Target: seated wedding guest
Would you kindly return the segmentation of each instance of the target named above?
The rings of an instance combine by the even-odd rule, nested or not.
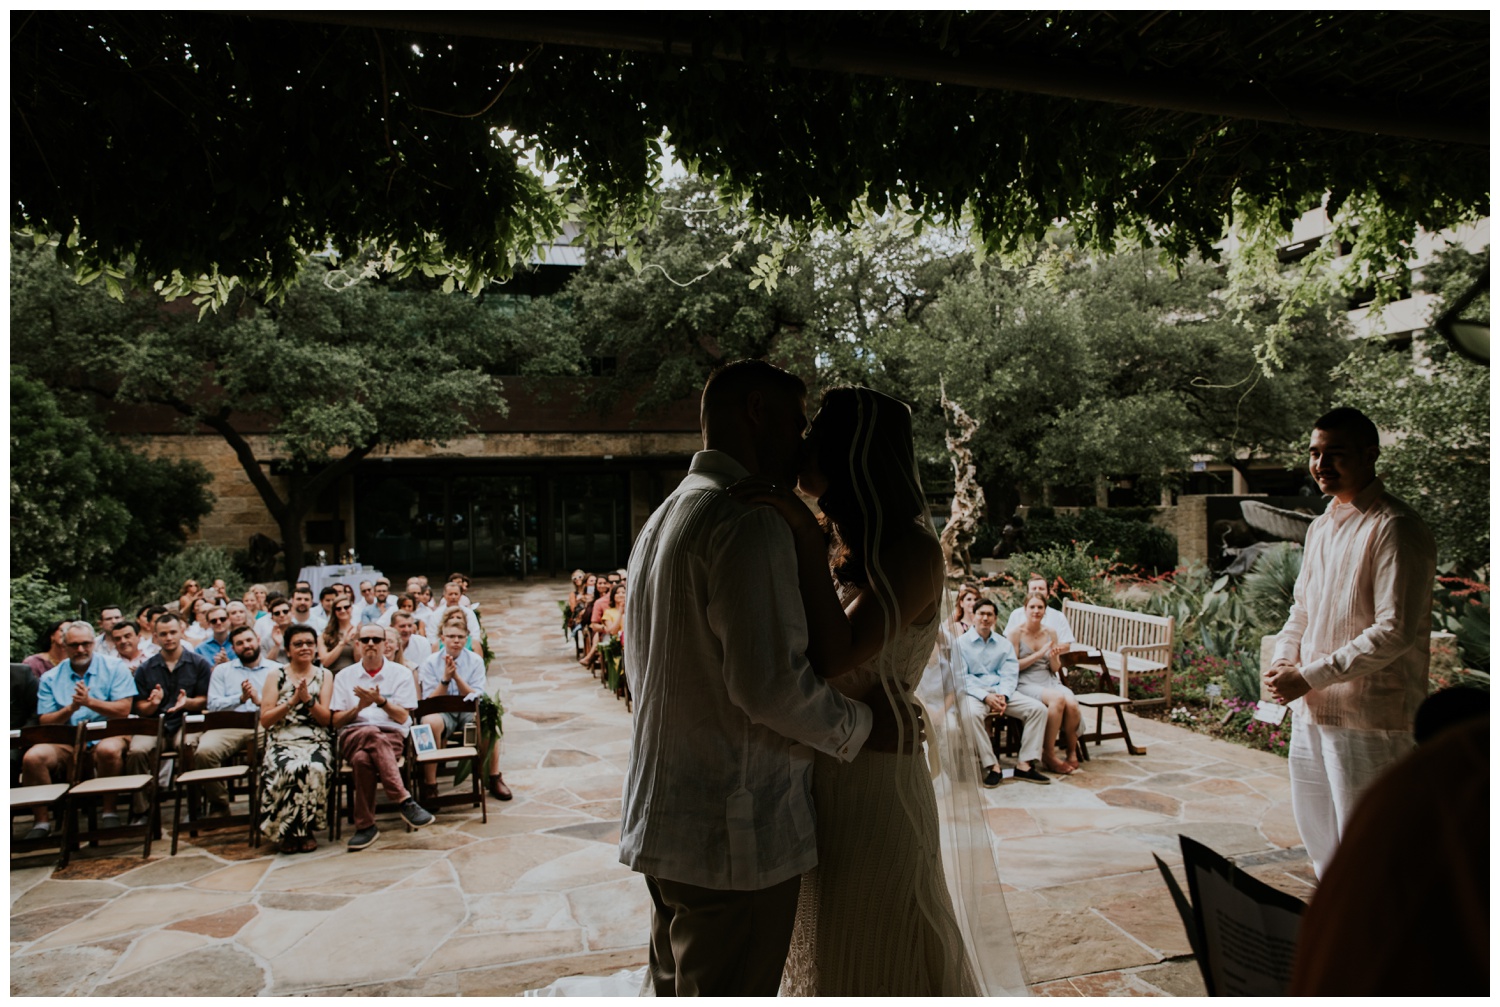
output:
[[[1048,609],[1041,595],[1034,593],[1028,597],[1025,607],[1026,621],[1006,637],[1015,650],[1020,671],[1017,688],[1022,693],[1043,704],[1047,710],[1046,730],[1042,749],[1044,765],[1051,771],[1066,775],[1077,770],[1079,764],[1078,731],[1082,716],[1075,695],[1060,679],[1060,655],[1068,651],[1068,645],[1059,642],[1055,633],[1044,625],[1044,614]],[[1056,753],[1059,731],[1068,755],[1066,760],[1060,760]]]
[[[961,698],[962,721],[981,764],[986,770],[981,783],[989,789],[998,786],[1003,778],[985,723],[986,716],[993,713],[1023,722],[1023,736],[1013,778],[1039,784],[1050,784],[1050,780],[1033,765],[1041,755],[1046,721],[1046,707],[1017,689],[1019,671],[1014,649],[1006,638],[993,630],[998,617],[995,602],[983,597],[974,606],[975,626],[959,637],[954,655],[965,664],[965,694]]]
[[[340,755],[352,767],[354,787],[354,822],[357,830],[347,843],[350,852],[365,849],[379,837],[374,818],[376,782],[384,786],[387,797],[398,805],[402,819],[413,828],[423,828],[434,819],[406,790],[397,763],[410,728],[410,715],[419,700],[410,670],[384,659],[384,629],[373,623],[359,628],[363,655],[360,665],[334,678],[331,706],[333,727],[340,730]]]
[[[70,620],[58,620],[49,623],[40,635],[38,643],[38,652],[29,656],[22,662],[28,666],[38,678],[57,665],[68,656],[64,643],[64,632]]]
[[[444,585],[443,603],[436,611],[431,621],[428,621],[429,631],[428,635],[435,648],[440,642],[440,632],[444,618],[450,613],[461,613],[465,619],[467,630],[476,647],[478,642],[482,637],[482,632],[477,618],[471,609],[462,605],[462,585],[456,581],[451,581]]]
[[[230,660],[232,653],[229,642],[230,624],[227,610],[221,606],[214,606],[209,609],[206,617],[211,633],[210,637],[195,646],[194,651],[212,664],[222,664]]]
[[[472,651],[465,649],[465,635],[455,620],[449,623],[443,630],[443,648],[430,656],[419,668],[420,695],[425,699],[446,695],[461,696],[477,705],[486,685],[486,670],[482,659]],[[444,713],[425,716],[422,722],[430,726],[439,747],[444,747],[446,738],[462,734],[463,725],[474,720],[474,712],[460,714]],[[489,754],[488,781],[490,793],[500,800],[511,800],[513,795],[498,770],[499,745],[493,745]],[[430,764],[424,768],[424,785],[430,792],[436,785],[437,764]]]
[[[366,621],[376,621],[384,612],[384,606],[377,603],[375,596],[375,587],[372,581],[366,580],[360,582],[359,589],[360,598],[355,602],[355,610],[358,620],[362,623]]]
[[[411,667],[419,667],[432,653],[432,647],[428,639],[421,632],[410,612],[398,610],[392,614],[390,628],[395,629],[402,640],[402,651]]]
[[[1049,606],[1044,614],[1043,624],[1055,634],[1060,643],[1071,645],[1076,641],[1067,619],[1060,610]],[[1049,580],[1034,571],[1027,579],[1027,598],[1037,593],[1046,601],[1050,596]],[[1005,633],[1008,636],[1025,621],[1025,604],[1012,610],[1006,624]]]
[[[623,584],[614,588],[612,592],[597,628],[601,635],[603,640],[618,641],[621,635],[627,590]]]
[[[417,620],[417,632],[425,637],[426,631],[417,616],[418,601],[415,595],[410,593],[405,593],[395,598],[393,606],[382,613],[375,621],[385,626],[390,626],[395,614],[399,612],[405,612]]]
[[[381,615],[387,614],[396,607],[396,601],[391,595],[391,585],[388,578],[380,577],[374,583],[374,590],[375,600],[381,610],[375,614],[377,619]]]
[[[175,613],[167,612],[158,618],[156,625],[156,642],[160,651],[139,666],[135,678],[137,693],[132,712],[141,717],[163,717],[162,734],[167,751],[179,751],[181,730],[186,713],[201,713],[205,711],[214,665],[184,646],[182,621]],[[155,739],[135,737],[125,755],[126,772],[133,774],[148,772]],[[146,792],[138,792],[133,801],[134,825],[148,811],[150,802]]]
[[[158,618],[171,609],[161,605],[152,605],[143,608],[137,619],[138,631],[140,638],[140,646],[150,657],[157,652],[155,641],[155,626]]]
[[[980,592],[977,586],[971,583],[965,583],[960,587],[955,600],[955,608],[950,620],[960,635],[974,626],[973,613],[974,605],[980,596]]]
[[[267,609],[269,600],[269,592],[263,584],[253,584],[245,593],[243,601],[252,616],[253,621],[257,623],[269,617]]]
[[[95,637],[95,653],[107,656],[115,656],[110,631],[116,622],[123,618],[123,612],[119,606],[111,605],[106,605],[100,608],[98,631]]]
[[[360,656],[355,651],[359,624],[352,616],[353,603],[345,599],[338,599],[333,604],[332,616],[322,631],[318,655],[319,664],[332,673],[336,673],[358,661]]]
[[[267,618],[257,622],[256,628],[260,638],[263,656],[271,660],[281,660],[284,652],[284,632],[292,625],[290,600],[278,594],[274,594],[268,597],[267,604],[268,609]]]
[[[231,601],[224,606],[225,610],[229,617],[229,625],[231,632],[240,627],[253,625],[253,618],[247,606],[242,601]]]
[[[602,633],[599,628],[602,624],[604,610],[609,606],[614,591],[622,582],[621,574],[617,571],[596,579],[596,596],[588,615],[589,639],[586,650],[579,663],[588,668],[593,662],[597,645],[602,640]]]
[[[94,630],[87,622],[77,621],[66,624],[63,635],[66,658],[42,676],[37,688],[37,720],[44,725],[58,724],[75,725],[88,721],[114,719],[128,716],[137,688],[136,680],[118,660],[94,654]],[[23,786],[37,786],[65,780],[76,752],[73,745],[38,744],[23,753],[21,778]],[[96,742],[89,751],[95,776],[121,776],[125,750],[131,738],[117,737]],[[43,805],[33,811],[34,825],[24,838],[32,840],[47,836],[51,827],[49,810]],[[116,794],[103,795],[100,825],[107,828],[122,824],[116,809]]]
[[[235,659],[216,667],[211,678],[207,704],[207,711],[260,712],[261,692],[266,676],[280,666],[263,658],[257,634],[253,626],[235,628],[230,637]],[[218,767],[243,748],[253,732],[248,729],[213,729],[199,736],[193,767],[197,769]],[[211,782],[204,787],[211,814],[227,813],[226,787],[222,782]]]
[[[338,589],[332,585],[327,585],[318,594],[318,603],[309,614],[308,622],[321,632],[325,629],[332,615],[334,604],[339,595]]]
[[[213,631],[209,621],[209,614],[214,608],[214,603],[200,596],[191,602],[187,614],[183,617],[182,634],[181,639],[184,645],[191,649],[195,649],[200,644],[212,637]]]
[[[190,621],[194,616],[194,603],[202,597],[203,592],[197,581],[193,579],[187,579],[180,590],[177,606],[177,611],[186,621]]]
[[[114,656],[134,675],[141,665],[151,656],[141,646],[141,640],[134,622],[127,620],[120,620],[111,628],[111,640],[114,650]]]
[[[213,596],[213,600],[216,604],[223,605],[228,601],[228,591],[226,582],[221,578],[213,579],[211,591]],[[205,590],[205,594],[210,593]]]
[[[309,852],[318,848],[314,833],[327,826],[326,810],[333,754],[328,701],[332,691],[332,676],[314,663],[318,636],[311,626],[302,624],[289,627],[284,635],[288,664],[267,674],[262,692],[261,726],[265,729],[265,746],[260,781],[260,831],[285,853]]]
[[[460,572],[454,572],[449,575],[448,582],[455,582],[459,585],[460,601],[461,606],[467,609],[471,609],[473,604],[468,596],[468,592],[470,585],[469,578],[464,574]]]

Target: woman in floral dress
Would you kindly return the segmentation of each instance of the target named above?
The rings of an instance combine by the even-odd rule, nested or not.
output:
[[[309,852],[318,848],[314,832],[327,826],[326,809],[330,769],[334,760],[329,726],[331,719],[328,703],[332,689],[332,675],[313,662],[319,641],[315,630],[306,624],[290,626],[285,633],[285,648],[289,663],[267,677],[262,706],[261,723],[266,732],[265,752],[261,774],[260,830],[286,853]]]

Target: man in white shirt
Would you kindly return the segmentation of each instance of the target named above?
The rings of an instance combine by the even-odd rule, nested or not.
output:
[[[427,638],[415,632],[415,624],[411,613],[397,610],[391,614],[390,625],[397,630],[401,638],[404,657],[409,664],[418,667],[433,654],[433,648]]]
[[[1061,611],[1049,605],[1043,615],[1043,626],[1053,631],[1059,643],[1070,644],[1075,643],[1075,637],[1067,619]],[[1027,598],[1034,594],[1039,594],[1045,602],[1050,596],[1050,587],[1047,578],[1037,573],[1032,573],[1027,579]],[[1024,624],[1025,620],[1025,604],[1012,610],[1008,618],[1003,635],[1007,637]]]
[[[290,625],[302,624],[311,626],[321,634],[322,627],[317,624],[314,613],[313,596],[310,588],[300,585],[293,589],[290,607]],[[326,616],[324,621],[326,625]]]
[[[451,581],[444,585],[444,602],[435,612],[431,619],[427,621],[429,639],[435,650],[441,641],[440,631],[443,619],[450,611],[460,611],[464,614],[469,633],[473,640],[475,649],[479,648],[482,637],[479,622],[472,609],[462,605],[462,585],[456,581]]]
[[[814,674],[805,657],[807,633],[790,530],[773,509],[748,507],[725,492],[727,485],[753,474],[789,485],[795,478],[805,421],[805,387],[799,379],[762,361],[741,361],[715,372],[704,388],[702,414],[705,450],[695,455],[688,476],[645,524],[628,564],[633,592],[625,611],[625,656],[635,699],[636,724],[623,795],[620,860],[644,875],[654,904],[649,966],[657,995],[775,995],[788,949],[801,875],[818,862],[810,786],[811,748],[847,762],[867,743],[894,746],[895,722],[887,707],[873,736],[871,707],[846,698]]]
[[[151,655],[142,647],[136,624],[130,620],[122,619],[112,625],[110,633],[114,656],[133,674]]]
[[[108,605],[101,608],[99,616],[99,631],[95,638],[95,653],[109,657],[116,656],[112,640],[111,631],[114,625],[122,619],[123,612],[118,606]]]
[[[423,700],[442,696],[459,696],[474,704],[475,710],[486,685],[486,671],[483,660],[465,647],[466,635],[456,625],[445,628],[442,637],[444,646],[420,665],[418,673],[419,687]],[[445,739],[462,733],[463,725],[474,720],[474,712],[442,713],[426,715],[422,722],[430,726],[440,748],[445,745]],[[495,744],[490,751],[488,770],[490,792],[499,800],[510,800],[513,796],[497,770],[499,746]],[[437,766],[430,763],[424,770],[426,787],[435,787]]]
[[[354,822],[357,830],[347,843],[350,852],[365,849],[376,841],[378,834],[374,816],[376,783],[382,784],[388,798],[398,805],[401,816],[409,826],[419,829],[431,823],[434,817],[414,800],[403,783],[397,761],[410,728],[410,714],[419,701],[410,669],[386,660],[383,654],[385,630],[372,622],[360,625],[358,638],[364,652],[361,664],[349,667],[335,677],[331,703],[332,726],[339,731],[340,756],[352,766],[354,781]]]
[[[215,666],[209,686],[206,708],[209,712],[226,711],[259,712],[262,692],[267,675],[280,668],[279,664],[263,658],[258,634],[252,625],[244,625],[233,630],[229,641],[236,658]],[[243,748],[253,732],[249,729],[214,729],[203,733],[199,738],[193,764],[197,769],[218,767]],[[205,784],[210,814],[227,813],[227,792],[223,782]]]
[[[1317,876],[1324,874],[1361,793],[1388,767],[1413,751],[1413,718],[1427,693],[1435,546],[1430,530],[1408,504],[1386,493],[1374,469],[1379,455],[1379,430],[1357,410],[1339,407],[1317,420],[1310,440],[1309,469],[1323,492],[1334,499],[1309,528],[1290,615],[1277,640],[1273,663],[1263,676],[1275,699],[1292,705],[1293,731],[1288,761],[1294,817]]]

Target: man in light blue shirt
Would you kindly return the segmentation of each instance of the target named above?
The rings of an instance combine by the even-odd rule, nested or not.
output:
[[[235,711],[259,713],[262,693],[267,678],[282,666],[262,657],[259,634],[252,625],[235,628],[229,639],[235,658],[214,667],[207,696],[207,712]],[[192,767],[198,769],[219,767],[244,748],[254,730],[217,728],[199,735]],[[227,792],[223,782],[210,782],[204,787],[211,815],[227,813]]]
[[[212,665],[221,665],[228,662],[231,657],[230,635],[231,631],[227,609],[222,606],[217,606],[208,613],[208,618],[212,631],[212,635],[194,648],[194,652],[205,659]]]
[[[94,654],[95,640],[93,626],[80,620],[64,626],[64,647],[68,658],[44,674],[38,685],[37,714],[41,725],[76,725],[89,721],[127,717],[137,690],[135,679],[120,660]],[[22,759],[22,784],[37,787],[64,778],[75,756],[75,746],[40,744],[28,748]],[[121,773],[129,737],[115,737],[95,743],[91,751],[96,776],[113,776]],[[28,839],[42,838],[51,830],[47,808],[39,807],[34,813],[34,827],[26,834]],[[120,825],[113,794],[103,796],[101,825],[108,827]]]
[[[1003,778],[985,723],[987,715],[996,714],[1022,721],[1023,735],[1014,773],[1016,779],[1044,785],[1052,782],[1033,765],[1041,755],[1048,710],[1042,703],[1017,691],[1019,665],[1014,649],[1007,639],[994,631],[997,618],[997,606],[991,599],[983,598],[974,605],[974,626],[958,638],[956,650],[966,665],[966,693],[962,698],[963,721],[982,765],[987,768],[982,784],[989,789],[998,786]]]
[[[443,627],[442,640],[444,646],[421,663],[418,672],[419,696],[424,699],[447,695],[463,697],[474,704],[474,710],[486,687],[486,669],[482,658],[465,646],[468,634],[454,625]],[[475,714],[467,712],[461,714],[445,713],[425,715],[421,722],[430,727],[440,747],[445,746],[445,739],[461,732],[464,724],[473,720]],[[499,800],[511,800],[512,793],[497,770],[499,745],[491,748],[488,770],[490,792]],[[430,789],[436,786],[436,764],[429,764],[424,769],[425,786]]]

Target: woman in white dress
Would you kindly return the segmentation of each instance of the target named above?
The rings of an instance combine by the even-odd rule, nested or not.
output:
[[[1024,994],[1025,987],[972,779],[939,775],[937,789],[914,722],[911,735],[896,755],[864,751],[848,764],[818,754],[813,779],[820,866],[804,877],[782,991],[789,995],[939,995]],[[796,543],[800,587],[808,619],[808,659],[815,670],[851,698],[910,711],[923,684],[939,715],[926,718],[928,751],[945,747],[959,669],[943,659],[952,646],[934,650],[945,618],[943,561],[916,469],[908,407],[897,400],[863,387],[828,390],[808,436],[799,485],[824,511],[821,525],[789,489],[748,480],[733,490],[748,501],[772,504],[788,520]],[[962,775],[973,760],[961,743],[948,769]],[[953,801],[969,805],[955,817]]]

